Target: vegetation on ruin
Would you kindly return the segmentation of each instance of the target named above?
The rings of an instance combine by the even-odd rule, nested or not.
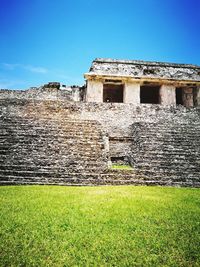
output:
[[[199,189],[180,188],[129,186],[75,187],[45,186],[2,186],[0,190],[0,266],[200,266],[200,193]]]
[[[111,169],[127,170],[133,170],[133,168],[129,165],[122,165],[118,164],[120,165],[114,164],[112,164]]]

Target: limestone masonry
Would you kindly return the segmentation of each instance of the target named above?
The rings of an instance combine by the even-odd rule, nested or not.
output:
[[[52,82],[38,88],[33,87],[27,90],[0,90],[0,184],[52,184],[75,185],[129,184],[188,186],[200,187],[200,67],[193,65],[152,62],[103,59],[97,59],[93,61],[90,71],[84,74],[86,85],[81,87],[77,86],[67,86]],[[127,170],[116,170],[111,167],[116,164],[130,165],[133,169]]]

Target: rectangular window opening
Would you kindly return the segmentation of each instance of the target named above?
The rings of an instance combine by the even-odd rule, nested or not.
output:
[[[155,104],[160,104],[160,86],[151,86],[145,85],[140,87],[140,103]]]
[[[114,84],[104,84],[103,87],[103,102],[119,103],[123,103],[123,94],[124,88],[123,84],[116,84],[112,83]]]
[[[176,104],[179,105],[183,105],[183,89],[181,88],[176,88]]]

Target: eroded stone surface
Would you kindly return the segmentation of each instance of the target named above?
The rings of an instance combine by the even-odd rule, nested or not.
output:
[[[100,58],[95,60],[94,60],[91,68],[88,74],[92,75],[109,76],[116,76],[136,78],[155,78],[164,79],[196,81],[200,81],[200,67],[195,65],[183,64],[164,63],[156,62],[141,61],[131,60],[133,61],[127,60],[120,60],[106,59]]]
[[[52,82],[38,88],[31,88],[25,91],[15,90],[0,90],[0,184],[55,184],[72,185],[133,184],[187,186],[200,187],[200,71],[200,67],[192,65],[137,61],[126,61],[106,59],[96,59],[93,63],[89,73],[85,76],[87,80],[87,86],[80,87],[76,86],[67,87],[56,82]],[[109,170],[112,161],[132,164],[133,170]]]
[[[129,104],[85,103],[72,102],[6,99],[0,101],[0,119],[1,123],[0,136],[0,178],[1,184],[67,184],[81,185],[120,184],[134,184],[190,186],[200,186],[200,160],[199,156],[200,138],[200,110],[196,108],[189,109],[182,107],[165,107],[158,105],[143,105],[137,106]],[[130,159],[135,171],[112,171],[108,169],[109,157],[125,156]]]
[[[0,99],[5,99],[9,98],[10,99],[14,98],[19,99],[25,99],[46,100],[54,100],[75,101],[82,101],[83,99],[84,85],[83,87],[73,86],[64,87],[59,84],[61,83],[55,82],[51,82],[49,83],[44,85],[37,88],[38,87],[31,87],[30,89],[26,90],[15,90],[1,89],[0,92]]]

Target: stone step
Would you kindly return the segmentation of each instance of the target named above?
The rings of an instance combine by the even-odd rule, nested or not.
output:
[[[195,137],[193,136],[198,136],[198,131],[199,133],[200,129],[195,129],[195,128],[189,132],[183,132],[185,131],[179,132],[178,131],[175,133],[166,133],[164,130],[163,132],[158,129],[154,131],[148,132],[141,132],[137,134],[139,134],[139,138],[142,139],[144,138],[148,140],[159,140],[163,139],[163,137],[167,138],[167,140],[170,139],[179,139],[181,140],[185,138],[186,137],[191,138],[191,140]]]
[[[24,153],[28,152],[29,154],[33,154],[40,151],[41,152],[45,152],[46,154],[54,152],[55,153],[63,152],[67,150],[69,154],[76,155],[83,155],[81,156],[88,155],[93,155],[102,154],[102,150],[103,146],[101,145],[90,145],[90,144],[86,146],[77,146],[77,147],[74,145],[69,146],[55,147],[57,146],[53,147],[47,145],[42,146],[42,145],[38,147],[38,146],[35,145],[19,146],[17,144],[12,146],[0,147],[0,149],[1,153],[8,152],[12,153],[13,154],[16,152],[18,154],[20,150],[20,153]]]
[[[74,185],[78,186],[83,185],[81,186],[88,185],[118,185],[149,185],[180,186],[200,187],[200,183],[198,182],[194,182],[190,181],[186,182],[167,181],[159,180],[155,180],[150,178],[147,180],[138,179],[126,180],[115,180],[115,182],[112,178],[106,180],[99,178],[100,179],[92,178],[88,179],[72,178],[62,179],[64,178],[56,179],[50,178],[47,180],[43,180],[39,179],[39,180],[26,179],[14,180],[16,179],[4,180],[1,181],[1,185],[18,184],[32,184],[37,185],[41,184],[58,185]]]
[[[41,133],[32,131],[28,131],[22,130],[24,131],[17,130],[9,132],[4,130],[2,131],[1,129],[0,132],[1,138],[6,139],[6,138],[10,138],[10,139],[14,137],[23,139],[22,138],[26,139],[27,137],[38,138],[38,137],[42,139],[45,138],[51,138],[64,139],[67,137],[73,139],[77,137],[79,137],[79,138],[84,136],[85,139],[89,139],[93,140],[101,138],[101,135],[98,133],[91,132],[84,133],[72,131],[70,129],[70,133],[68,134],[65,132],[53,131],[52,132],[50,128],[47,134],[45,131]]]
[[[163,174],[167,176],[168,175],[174,175],[179,177],[183,177],[187,175],[189,177],[194,177],[192,176],[199,177],[200,177],[200,172],[194,169],[193,172],[189,171],[178,170],[172,169],[170,171],[170,168],[166,169],[159,169],[147,168],[139,169],[141,168],[136,168],[135,171],[138,175],[143,174],[150,176],[148,175],[156,175]]]
[[[136,165],[144,163],[157,164],[166,164],[167,161],[167,164],[172,164],[176,165],[185,164],[193,164],[191,163],[198,164],[200,161],[200,156],[196,157],[196,154],[191,155],[190,153],[190,156],[185,155],[185,157],[181,156],[183,157],[175,157],[173,156],[169,157],[162,155],[164,156],[157,156],[152,157],[149,155],[140,156],[137,158],[133,156],[133,160]],[[192,157],[193,155],[193,159]]]
[[[168,145],[173,144],[171,145],[182,144],[199,143],[199,134],[196,133],[196,136],[194,133],[192,137],[186,136],[185,135],[181,137],[177,138],[179,137],[173,138],[175,137],[167,138],[166,136],[161,138],[151,137],[153,136],[148,137],[142,136],[137,140],[135,140],[137,144],[138,142],[141,143],[154,145],[157,144],[161,142],[161,144]]]
[[[142,166],[144,164],[149,164],[153,166],[154,165],[165,166],[166,164],[172,166],[170,167],[175,166],[175,167],[178,166],[192,165],[199,166],[200,164],[200,158],[190,159],[179,159],[181,160],[175,159],[175,161],[172,157],[172,159],[165,157],[167,158],[157,158],[145,157],[143,158],[139,158],[135,160],[135,165],[139,166],[138,165]]]
[[[45,169],[43,168],[49,169],[49,167],[56,168],[64,169],[71,168],[79,167],[82,168],[82,167],[86,168],[90,168],[94,167],[97,168],[100,166],[102,166],[102,161],[98,160],[94,161],[81,161],[81,163],[77,161],[73,160],[64,162],[60,161],[59,160],[54,162],[54,164],[50,163],[52,162],[38,161],[22,161],[22,160],[19,162],[10,162],[6,161],[2,164],[0,165],[0,169],[6,169],[8,165],[9,167],[9,169],[15,168],[17,166],[18,169],[23,169],[25,163],[27,168],[38,168]],[[106,161],[103,165],[103,166],[106,165],[107,164]]]
[[[179,133],[192,133],[190,132],[195,130],[193,129],[200,129],[199,122],[197,123],[199,124],[193,124],[189,122],[188,124],[184,125],[171,125],[173,124],[163,126],[162,124],[154,125],[151,127],[145,126],[141,128],[136,129],[135,133],[136,132],[140,132],[141,134],[156,133],[156,135],[159,135],[160,133],[164,133],[167,135],[169,135]]]
[[[139,164],[135,165],[136,167],[141,169],[142,168],[160,169],[167,170],[167,169],[182,170],[189,169],[190,171],[193,170],[200,170],[200,164],[196,165],[198,164],[194,164],[192,163],[193,164],[186,163],[183,165],[179,164],[181,165],[175,164],[169,164],[171,163],[167,164],[165,163],[159,164],[159,162],[154,163],[148,162],[142,162]]]
[[[70,169],[72,172],[74,169],[74,167],[66,166],[67,167],[58,166],[54,166],[53,168],[50,166],[44,166],[43,168],[40,166],[22,166],[24,167],[18,166],[0,166],[0,173],[4,173],[5,175],[11,173],[16,173],[20,175],[24,173],[32,173],[36,174],[38,173],[42,175],[44,173],[45,175],[51,173],[56,173],[61,174],[66,173],[70,173]],[[102,164],[101,166],[95,165],[89,165],[91,166],[86,166],[82,169],[83,168],[79,168],[79,172],[86,172],[84,171],[90,172],[94,172],[94,170],[100,169],[102,172]],[[103,167],[106,168],[106,165]],[[76,172],[78,172],[77,170]]]
[[[18,126],[19,124],[23,126],[23,127],[27,127],[27,125],[30,125],[34,127],[38,127],[41,125],[49,125],[53,127],[57,127],[58,126],[63,127],[68,126],[75,127],[79,127],[79,129],[86,129],[90,126],[95,126],[95,127],[100,129],[101,128],[100,124],[96,121],[94,122],[85,120],[73,121],[69,120],[71,119],[64,119],[59,118],[55,120],[49,119],[44,119],[42,120],[37,117],[35,120],[25,120],[21,117],[15,120],[13,117],[9,117],[11,118],[10,120],[6,120],[1,117],[0,118],[1,124],[6,127],[7,126],[11,125]]]
[[[81,167],[79,164],[63,165],[58,164],[54,166],[49,166],[49,168],[42,168],[41,165],[38,167],[37,166],[35,167],[31,166],[31,167],[28,166],[24,168],[20,168],[20,166],[16,167],[18,168],[12,166],[12,165],[7,168],[3,166],[0,166],[0,173],[5,173],[3,174],[12,173],[22,174],[25,173],[38,173],[42,175],[44,172],[44,174],[48,174],[49,172],[58,173],[67,173],[71,171],[76,170],[76,172],[81,172],[86,170],[90,172],[94,171],[94,170],[98,171],[106,168],[107,167],[105,163],[105,165],[96,163],[88,163],[86,164],[81,164]]]
[[[31,122],[33,123],[38,122],[57,123],[55,124],[59,123],[61,125],[66,122],[68,122],[72,124],[79,125],[82,127],[83,127],[88,124],[96,126],[96,125],[99,126],[101,125],[95,120],[79,119],[73,119],[72,117],[60,117],[60,116],[60,114],[58,118],[52,117],[45,117],[43,114],[42,117],[36,116],[30,117],[32,116],[27,117],[23,116],[19,116],[11,115],[10,112],[6,115],[6,114],[1,116],[0,119],[5,123],[9,123],[9,122],[13,123],[24,122],[24,123]],[[61,118],[62,118],[62,120],[60,119]],[[83,124],[84,121],[84,126]]]
[[[194,147],[188,147],[188,146],[184,148],[167,148],[151,147],[147,147],[149,146],[143,147],[141,145],[140,149],[135,149],[135,151],[134,152],[134,148],[132,148],[133,150],[133,156],[134,154],[135,153],[139,153],[138,157],[142,157],[143,154],[147,155],[151,155],[151,153],[152,152],[157,152],[159,156],[160,155],[165,156],[166,154],[166,157],[171,155],[173,157],[174,155],[178,155],[183,156],[183,155],[187,156],[194,155],[198,155],[199,153],[199,148],[196,144]],[[155,154],[154,154],[151,156],[155,156]]]

